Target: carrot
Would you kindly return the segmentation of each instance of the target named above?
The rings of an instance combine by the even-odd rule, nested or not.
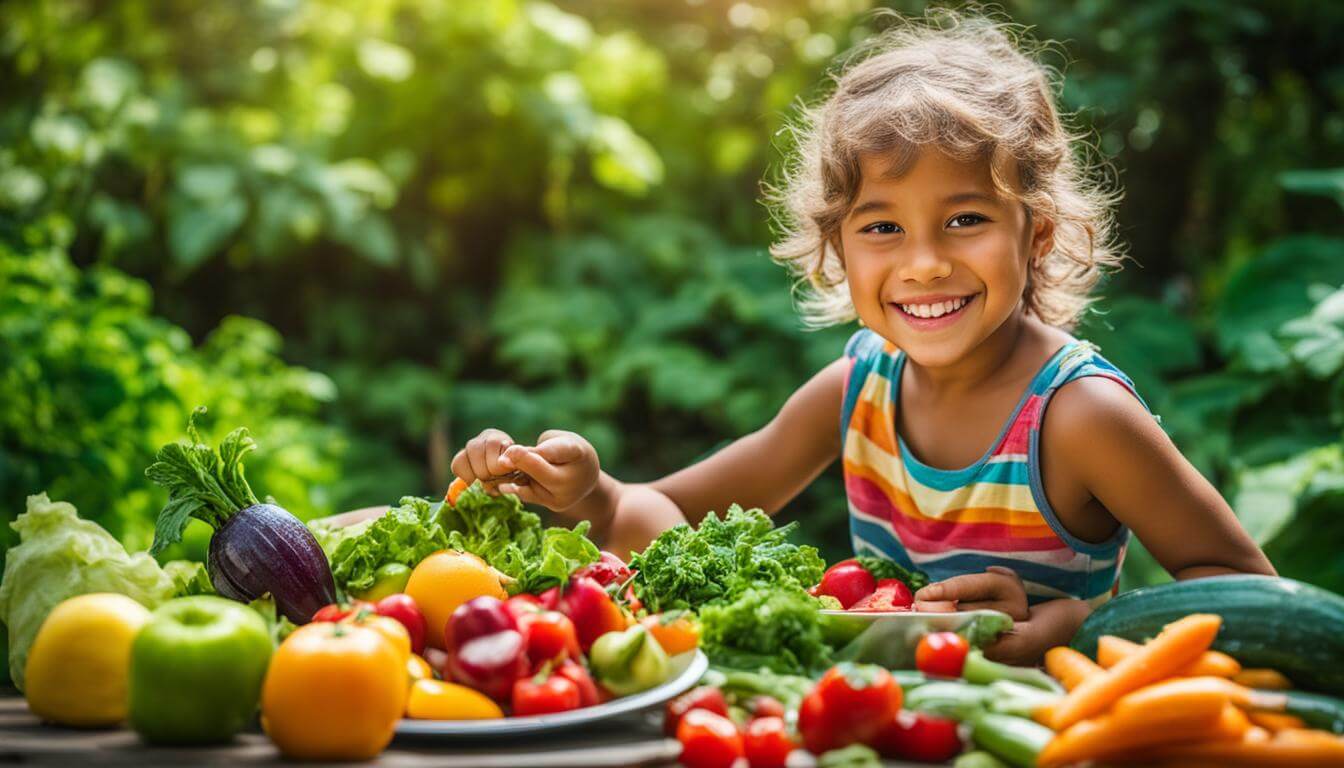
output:
[[[1054,702],[1040,706],[1032,714],[1032,720],[1038,723],[1049,727],[1053,720],[1058,702]]]
[[[1252,723],[1263,728],[1272,733],[1292,729],[1304,729],[1306,725],[1302,719],[1294,715],[1262,711],[1251,711],[1246,714]]]
[[[1080,721],[1056,735],[1037,756],[1037,766],[1047,768],[1091,760],[1113,760],[1147,752],[1155,746],[1205,739],[1217,729],[1227,704],[1222,700],[1205,698],[1194,700],[1184,707],[1131,708],[1123,714],[1114,713]]]
[[[447,490],[445,496],[445,500],[450,506],[454,506],[462,492],[466,490],[468,486],[461,478],[455,477]]]
[[[1054,730],[1060,731],[1083,719],[1101,713],[1123,695],[1152,683],[1169,677],[1192,662],[1208,648],[1221,625],[1221,617],[1211,614],[1192,614],[1166,626],[1158,636],[1111,669],[1086,679],[1066,695],[1057,708],[1052,723]]]
[[[1240,663],[1232,657],[1222,652],[1210,650],[1201,655],[1194,663],[1175,674],[1182,677],[1213,676],[1231,678],[1242,670]],[[1140,644],[1115,636],[1106,635],[1098,638],[1097,662],[1101,667],[1109,669],[1141,648]]]
[[[1045,668],[1049,674],[1059,680],[1066,690],[1073,690],[1082,680],[1105,671],[1084,654],[1065,646],[1050,648],[1045,655]]]
[[[1237,683],[1252,688],[1280,690],[1287,690],[1293,687],[1291,681],[1276,670],[1259,668],[1247,668],[1234,675],[1231,679]]]
[[[1182,712],[1208,713],[1210,717],[1220,714],[1231,699],[1226,680],[1214,677],[1199,677],[1195,678],[1174,678],[1145,687],[1124,695],[1117,700],[1110,711],[1119,720],[1131,722],[1160,721],[1165,718],[1176,718]]]
[[[1252,726],[1240,740],[1199,742],[1167,746],[1151,754],[1174,765],[1189,765],[1194,762],[1223,766],[1280,766],[1310,768],[1344,765],[1344,738],[1318,730],[1286,729],[1270,736],[1262,729]]]

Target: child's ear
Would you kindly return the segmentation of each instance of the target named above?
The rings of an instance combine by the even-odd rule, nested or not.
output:
[[[1036,213],[1032,213],[1029,220],[1032,226],[1031,241],[1030,246],[1031,262],[1033,266],[1039,266],[1054,247],[1054,235],[1055,225],[1051,218]]]

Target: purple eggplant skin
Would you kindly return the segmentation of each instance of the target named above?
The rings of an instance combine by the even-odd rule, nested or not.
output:
[[[207,570],[216,591],[222,596],[242,602],[251,602],[270,592],[279,612],[295,624],[307,624],[317,610],[336,601],[335,585],[327,557],[308,528],[289,512],[275,505],[262,503],[247,507],[230,516],[211,538],[207,558]]]

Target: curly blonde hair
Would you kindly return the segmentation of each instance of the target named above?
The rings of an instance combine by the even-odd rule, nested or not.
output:
[[[1124,258],[1114,234],[1113,209],[1118,200],[1090,146],[1065,127],[1055,104],[1058,73],[1034,59],[1047,47],[1030,44],[1022,28],[983,17],[938,10],[919,21],[902,20],[863,43],[840,64],[830,95],[817,107],[803,105],[796,121],[785,127],[797,147],[783,168],[781,184],[763,186],[778,236],[769,253],[798,279],[797,303],[806,325],[817,329],[856,318],[838,248],[839,226],[853,206],[861,184],[860,157],[874,152],[891,158],[892,174],[905,173],[923,147],[934,146],[956,159],[988,160],[997,192],[1024,203],[1032,214],[1050,218],[1055,225],[1053,250],[1031,265],[1024,297],[1027,310],[1051,325],[1070,328],[1092,300],[1087,296],[1104,272]],[[1013,163],[1018,170],[1018,185],[1008,183]]]

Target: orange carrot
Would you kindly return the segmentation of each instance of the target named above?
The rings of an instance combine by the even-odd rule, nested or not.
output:
[[[1199,699],[1184,707],[1131,708],[1124,716],[1114,713],[1080,721],[1055,736],[1037,756],[1037,766],[1047,768],[1091,760],[1112,760],[1149,752],[1154,747],[1208,738],[1217,729],[1227,704],[1216,699]]]
[[[1233,682],[1252,688],[1280,690],[1287,690],[1293,687],[1292,682],[1282,674],[1273,669],[1253,668],[1246,668],[1232,677]]]
[[[468,488],[467,484],[460,478],[455,477],[447,490],[445,497],[445,501],[451,506],[455,505],[460,494]]]
[[[1086,678],[1105,671],[1085,655],[1066,646],[1050,648],[1045,655],[1045,668],[1049,674],[1059,680],[1066,690],[1072,690]]]
[[[1251,711],[1247,714],[1252,723],[1263,728],[1272,733],[1276,733],[1283,730],[1302,729],[1306,727],[1304,722],[1301,718],[1294,715],[1273,712],[1257,711]]]
[[[1226,680],[1214,677],[1199,677],[1195,678],[1174,678],[1138,689],[1119,698],[1110,711],[1118,720],[1135,723],[1159,722],[1165,719],[1179,719],[1182,713],[1206,713],[1211,718],[1219,714],[1230,701],[1230,697]]]
[[[1280,766],[1310,768],[1344,765],[1344,738],[1323,731],[1288,729],[1269,736],[1263,729],[1251,727],[1240,741],[1216,741],[1171,745],[1152,753],[1173,765],[1188,765],[1195,763],[1225,766]]]
[[[1201,655],[1193,664],[1175,674],[1179,676],[1190,677],[1209,675],[1230,678],[1242,671],[1240,663],[1232,657],[1219,651],[1210,650]],[[1098,638],[1097,662],[1101,667],[1109,669],[1141,648],[1140,644],[1115,636],[1106,635]]]
[[[1211,614],[1192,614],[1166,626],[1158,636],[1110,670],[1086,679],[1064,697],[1056,710],[1052,726],[1057,732],[1081,720],[1101,713],[1124,694],[1173,675],[1193,661],[1208,648],[1221,625],[1221,617]]]
[[[1053,721],[1057,702],[1052,702],[1043,705],[1034,710],[1032,714],[1032,720],[1048,727]]]

